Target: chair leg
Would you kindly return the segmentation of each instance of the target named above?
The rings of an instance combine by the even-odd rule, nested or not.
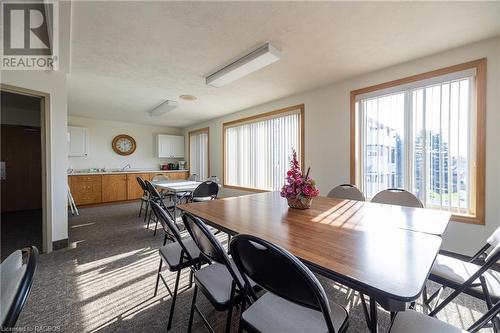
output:
[[[138,217],[141,217],[141,215],[143,207],[144,202],[141,198],[141,203]]]
[[[152,210],[150,210],[149,213],[147,225],[147,229],[149,229],[149,227],[151,219],[151,215],[152,211],[151,213]]]
[[[235,285],[233,281],[233,284],[230,297],[228,313],[227,312],[226,326],[225,333],[230,333],[232,316],[233,305],[235,290]]]
[[[197,293],[197,285],[195,284],[192,301],[188,326],[188,328],[187,332],[190,333],[191,333],[192,329],[193,317],[194,317],[195,305]]]
[[[170,330],[173,318],[175,305],[176,300],[178,291],[178,287],[179,283],[181,270],[180,269],[177,273],[175,285],[173,294],[172,301],[170,308],[169,320],[168,321],[167,330]]]
[[[190,271],[189,280],[189,288],[188,288],[189,290],[192,286],[193,282],[193,274],[194,274],[192,270]]]
[[[160,262],[158,271],[157,276],[155,289],[154,294],[154,298],[157,294],[159,283],[161,270],[162,268],[162,264],[163,260],[161,259],[160,258]]]
[[[159,222],[158,219],[158,217],[156,220],[154,232],[154,237],[156,235],[158,223]]]
[[[147,202],[146,200],[145,207],[144,222],[146,221],[148,215],[149,207],[149,199]]]

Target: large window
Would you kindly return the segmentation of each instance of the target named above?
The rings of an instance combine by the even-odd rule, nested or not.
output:
[[[209,127],[201,129],[192,131],[190,131],[188,135],[189,137],[189,151],[190,173],[192,175],[197,175],[200,180],[205,180],[209,178]]]
[[[352,99],[354,115],[354,155],[352,161],[353,178],[369,199],[378,192],[388,188],[403,188],[413,193],[429,208],[451,211],[458,220],[476,223],[483,223],[484,205],[484,104],[484,82],[485,60],[480,60],[389,83],[352,92]]]
[[[301,162],[303,161],[303,121],[304,105],[299,105],[223,124],[224,150],[224,186],[260,190],[279,190],[283,184],[289,165],[292,148],[296,150]]]

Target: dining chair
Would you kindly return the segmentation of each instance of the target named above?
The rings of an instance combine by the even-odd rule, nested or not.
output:
[[[186,202],[188,202],[190,197],[192,193],[191,191],[186,191],[184,192],[177,192],[176,194],[176,198],[179,203],[182,203],[182,199],[186,199]],[[197,174],[191,174],[188,179],[188,181],[199,181],[199,178]]]
[[[194,202],[199,202],[213,200],[217,198],[218,193],[219,189],[219,185],[216,182],[212,181],[204,181],[194,190],[189,199],[189,201]]]
[[[420,208],[424,208],[424,206],[420,200],[416,196],[409,192],[403,189],[394,188],[390,188],[377,193],[372,199],[371,202],[378,203],[396,205],[410,207]]]
[[[253,280],[267,292],[245,309],[245,303],[243,303],[240,322],[240,331],[269,333],[280,332],[327,332],[331,333],[340,332],[346,332],[348,327],[348,313],[342,306],[329,301],[322,286],[313,273],[297,258],[285,249],[257,237],[241,234],[234,237],[230,244],[230,251],[244,281],[245,285],[245,291],[252,293],[252,289],[248,287],[249,278]]]
[[[179,293],[179,284],[181,271],[194,265],[198,266],[203,263],[203,259],[197,246],[190,236],[183,238],[176,224],[168,211],[165,211],[157,202],[151,202],[151,208],[165,230],[165,237],[163,246],[159,250],[160,260],[155,287],[154,296],[158,295],[157,294],[160,278],[172,299],[169,312],[169,317],[167,326],[167,330],[170,330],[172,323],[177,296]],[[176,278],[173,292],[169,287],[168,284],[161,273],[164,262],[170,272],[176,272]],[[188,286],[180,292],[191,289],[193,275],[191,270],[189,277],[189,281]],[[165,244],[168,239],[172,243]]]
[[[182,218],[186,228],[197,245],[201,252],[203,257],[209,262],[210,265],[200,268],[195,267],[194,278],[195,283],[188,327],[188,332],[191,332],[194,315],[195,310],[201,318],[205,326],[213,333],[213,329],[207,319],[202,313],[196,303],[198,289],[202,292],[215,309],[216,311],[223,312],[227,311],[225,331],[226,333],[230,332],[233,307],[241,302],[242,298],[243,284],[243,280],[234,263],[227,254],[222,245],[199,218],[185,212]],[[249,282],[251,288],[257,287],[255,283]]]
[[[145,182],[148,189],[149,195],[150,193],[149,200],[149,205],[150,205],[154,202],[158,203],[163,209],[167,210],[171,210],[175,209],[175,207],[173,203],[169,202],[169,205],[165,204],[164,199],[160,194],[156,188],[151,182],[146,180]],[[150,210],[148,218],[147,228],[149,229],[149,225],[151,220],[152,215],[152,211]],[[156,221],[154,232],[154,237],[156,234],[159,221],[157,218]]]
[[[135,177],[139,185],[143,192],[143,194],[141,198],[141,204],[138,217],[141,217],[141,215],[143,208],[143,204],[145,207],[144,206],[145,213],[144,220],[146,220],[147,215],[148,211],[149,199],[149,194],[146,183],[145,183],[143,179],[139,177]]]
[[[465,332],[475,333],[484,327],[497,316],[500,311],[500,302],[498,302],[492,307],[466,330],[461,329],[439,320],[416,311],[410,310],[397,313],[393,321],[389,330],[389,333],[420,333],[425,332],[448,333],[467,333]]]
[[[33,283],[38,261],[38,250],[34,245],[21,250],[17,250],[9,255],[0,265],[1,288],[0,299],[1,303],[0,310],[1,328],[2,332],[13,331],[19,316],[22,311],[27,300]]]
[[[462,292],[479,299],[485,301],[487,308],[491,309],[496,302],[500,301],[500,272],[492,268],[500,257],[500,228],[496,228],[498,229],[488,238],[486,243],[469,261],[465,261],[445,255],[438,254],[428,279],[442,285],[429,297],[427,297],[427,289],[424,288],[423,293],[424,303],[428,306],[431,311],[429,315],[434,316],[440,311]],[[440,302],[441,295],[445,288],[449,288],[454,289],[452,293]],[[500,332],[500,320],[494,318],[493,323],[495,332]],[[430,306],[434,299],[434,306]]]
[[[327,197],[334,198],[339,198],[343,199],[361,201],[365,201],[365,197],[363,193],[355,186],[351,184],[342,184],[338,186],[337,186],[330,191],[327,196]]]

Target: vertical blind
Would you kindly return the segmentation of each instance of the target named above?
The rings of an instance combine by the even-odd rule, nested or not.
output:
[[[208,132],[201,132],[190,135],[189,141],[190,147],[190,171],[191,175],[195,174],[198,175],[199,179],[202,180],[208,179]]]
[[[373,197],[377,192],[387,188],[404,188],[417,196],[427,208],[446,210],[458,214],[474,214],[474,181],[473,177],[475,137],[473,98],[475,81],[474,71],[463,71],[452,75],[434,78],[430,81],[413,83],[404,87],[397,87],[390,91],[371,92],[366,96],[360,96],[355,104],[360,120],[360,184],[367,197]]]
[[[297,151],[298,156],[300,156],[301,116],[302,111],[298,110],[280,114],[271,118],[265,118],[230,126],[225,128],[225,184],[234,186],[267,190],[279,190],[283,184],[293,149]]]

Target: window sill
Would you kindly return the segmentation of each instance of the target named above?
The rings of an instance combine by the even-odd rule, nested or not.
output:
[[[456,222],[469,224],[484,225],[484,219],[476,216],[468,215],[452,215],[451,220],[451,221]]]
[[[234,185],[223,184],[224,189],[225,188],[239,190],[252,192],[259,193],[268,192],[272,192],[269,190],[265,190],[253,188],[236,186]]]

